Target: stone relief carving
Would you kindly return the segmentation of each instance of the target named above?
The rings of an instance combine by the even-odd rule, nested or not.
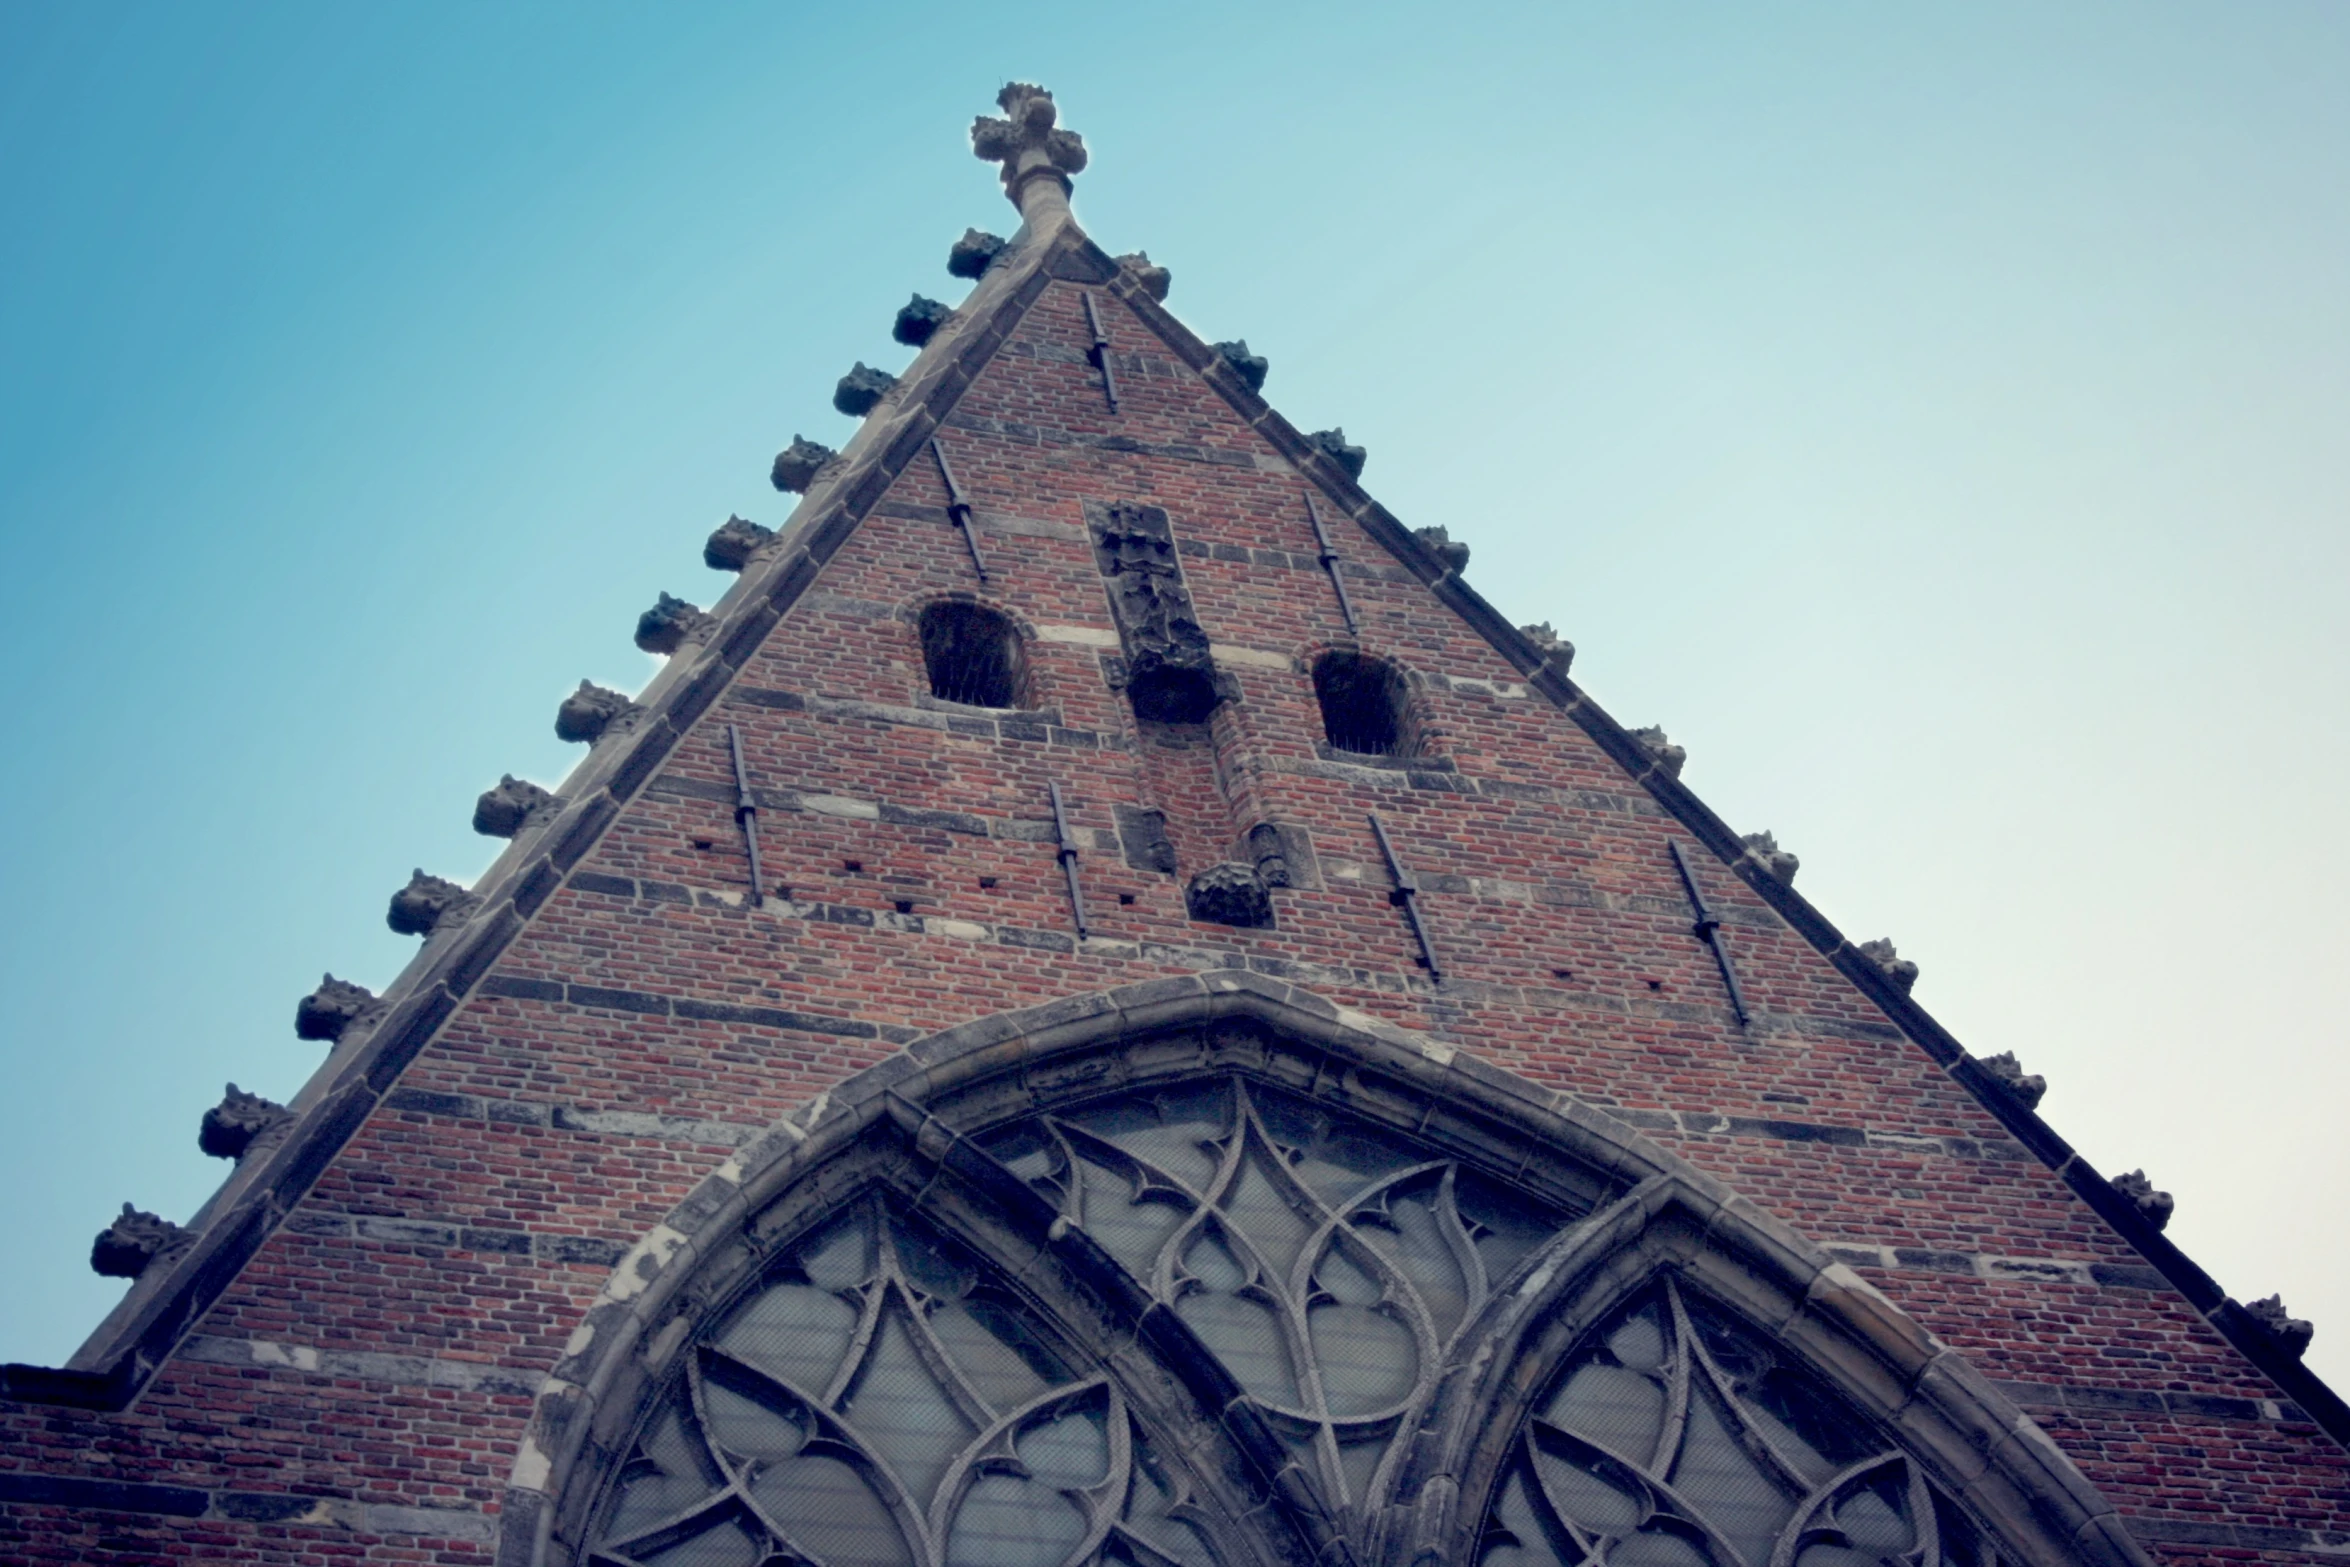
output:
[[[1800,865],[1799,857],[1779,847],[1772,832],[1765,831],[1743,835],[1741,839],[1751,857],[1773,876],[1785,883],[1791,883]],[[1915,965],[1910,965],[1913,981]]]
[[[1260,393],[1269,372],[1269,361],[1262,356],[1253,354],[1244,339],[1217,343],[1213,349],[1233,370],[1250,391]]]
[[[210,1157],[240,1160],[256,1145],[289,1127],[293,1118],[291,1110],[260,1096],[246,1093],[230,1082],[220,1103],[206,1111],[199,1128],[199,1149]]]
[[[795,433],[792,443],[777,454],[771,468],[771,484],[780,492],[803,493],[819,479],[824,468],[835,460],[837,453],[833,448]],[[762,533],[772,538],[772,531],[761,529]]]
[[[1087,508],[1098,564],[1104,576],[1127,662],[1126,688],[1138,716],[1150,721],[1201,722],[1224,695],[1211,656],[1208,637],[1198,621],[1179,564],[1167,512],[1162,508],[1121,502]]]
[[[502,776],[500,783],[478,797],[472,820],[473,831],[485,836],[512,838],[527,824],[533,814],[556,803],[556,796],[537,785],[508,774]]]
[[[619,692],[582,680],[578,689],[560,705],[555,726],[558,737],[568,742],[591,743],[624,723],[637,710],[631,699]]]
[[[892,336],[899,343],[919,348],[927,343],[953,315],[952,307],[916,293],[897,313],[893,323]]]
[[[92,1269],[101,1276],[135,1280],[160,1257],[186,1245],[192,1237],[183,1228],[152,1213],[139,1210],[126,1201],[118,1218],[94,1239],[90,1260]]]
[[[419,868],[413,871],[411,881],[392,897],[387,914],[387,924],[397,934],[429,936],[440,924],[462,918],[472,905],[471,893],[454,882],[428,875]]]
[[[2044,1096],[2047,1086],[2045,1078],[2039,1075],[2026,1075],[2012,1052],[2003,1052],[1998,1055],[1979,1059],[1979,1064],[1990,1077],[2027,1110],[2035,1109]]]
[[[1907,994],[1912,990],[1919,974],[1917,963],[1899,957],[1893,944],[1888,938],[1879,938],[1861,944],[1858,951],[1885,973],[1898,989]]]
[[[704,640],[716,624],[713,618],[691,603],[661,591],[655,605],[641,615],[634,632],[634,641],[640,650],[657,655],[672,655],[688,643]]]
[[[896,389],[897,383],[895,376],[859,361],[837,382],[832,401],[837,411],[852,417],[862,417],[868,414]]]
[[[2175,1208],[2175,1201],[2171,1194],[2155,1189],[2142,1169],[2113,1177],[2110,1184],[2133,1203],[2139,1213],[2158,1231],[2166,1227]]]
[[[298,1003],[295,1024],[296,1037],[310,1041],[337,1042],[349,1028],[377,1006],[377,996],[363,986],[340,980],[327,972],[319,987]]]
[[[1227,861],[1210,867],[1195,875],[1186,889],[1187,908],[1192,919],[1245,928],[1271,927],[1273,912],[1266,886],[1252,866]]]
[[[1671,742],[1662,726],[1650,726],[1630,731],[1631,736],[1648,753],[1667,776],[1678,779],[1685,764],[1687,754],[1685,748]]]
[[[1007,242],[1001,237],[969,227],[963,236],[951,247],[948,260],[948,270],[954,277],[975,280],[981,277],[999,254],[1006,248]]]

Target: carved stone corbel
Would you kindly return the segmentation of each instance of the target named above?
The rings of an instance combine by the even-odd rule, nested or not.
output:
[[[757,552],[776,539],[775,531],[731,514],[729,519],[712,533],[704,543],[703,560],[711,569],[740,572],[747,567]],[[788,452],[777,457],[779,470]],[[789,488],[779,482],[778,488]]]
[[[1650,726],[1630,731],[1631,736],[1669,777],[1679,778],[1686,760],[1686,749],[1671,742],[1662,726]]]
[[[1186,891],[1187,906],[1191,919],[1243,928],[1263,928],[1273,924],[1273,912],[1266,885],[1252,866],[1227,861],[1205,869],[1192,878]]]
[[[378,1007],[378,998],[365,987],[338,979],[328,972],[319,987],[298,1003],[295,1024],[296,1037],[310,1041],[336,1042],[351,1027]]]
[[[895,390],[898,378],[887,372],[866,366],[861,360],[836,385],[832,402],[837,411],[852,417],[862,417],[868,414]]]
[[[1342,427],[1309,433],[1305,438],[1308,444],[1321,451],[1346,473],[1349,480],[1359,480],[1367,460],[1366,448],[1346,442]]]
[[[1548,622],[1527,624],[1519,628],[1540,653],[1546,666],[1562,677],[1567,674],[1574,658],[1575,650],[1573,643],[1558,635]]]
[[[927,343],[953,316],[953,307],[916,293],[897,313],[893,321],[892,336],[899,343],[919,348]]]
[[[1911,993],[1920,971],[1916,962],[1899,958],[1893,943],[1887,938],[1879,938],[1861,944],[1858,950],[1885,974],[1903,994]]]
[[[1269,361],[1264,357],[1252,353],[1244,339],[1217,343],[1213,346],[1214,350],[1232,369],[1245,386],[1252,392],[1260,392],[1269,372]]]
[[[420,868],[413,871],[411,881],[392,897],[387,913],[387,924],[396,934],[429,936],[442,924],[460,919],[471,909],[473,896],[459,884],[426,874]]]
[[[661,591],[655,605],[640,616],[634,634],[635,645],[642,651],[659,655],[671,655],[687,644],[704,640],[715,626],[715,619],[691,603]]]
[[[1116,258],[1118,266],[1132,276],[1142,291],[1155,301],[1163,303],[1168,295],[1171,283],[1171,274],[1167,268],[1153,264],[1145,252],[1138,251]]]
[[[249,1151],[281,1136],[293,1121],[292,1111],[263,1097],[244,1092],[232,1082],[227,1084],[223,1100],[204,1114],[199,1131],[200,1150],[211,1157],[241,1160]]]
[[[2003,1052],[1999,1055],[1979,1059],[1978,1063],[1999,1087],[2027,1110],[2034,1110],[2043,1098],[2047,1087],[2046,1079],[2038,1074],[2026,1075],[2012,1052]]]
[[[2314,1335],[2313,1325],[2309,1320],[2292,1317],[2277,1294],[2247,1304],[2245,1309],[2285,1354],[2297,1359],[2304,1355]]]
[[[473,830],[484,836],[511,838],[521,831],[533,815],[557,803],[557,796],[541,787],[508,774],[502,776],[500,783],[478,796],[472,819]]]
[[[159,1258],[184,1247],[193,1237],[179,1225],[125,1203],[120,1216],[94,1239],[90,1260],[91,1268],[101,1276],[135,1280]]]
[[[2142,1169],[2113,1177],[2110,1183],[2116,1190],[2131,1201],[2140,1215],[2159,1231],[2166,1227],[2174,1211],[2175,1201],[2171,1194],[2156,1190]]]
[[[560,705],[555,726],[558,737],[569,742],[589,744],[620,727],[636,712],[635,704],[622,693],[582,680],[578,689]]]
[[[974,280],[982,277],[990,265],[1007,246],[1007,241],[998,236],[968,227],[965,234],[951,247],[948,260],[948,271],[955,277]]]
[[[1768,830],[1741,836],[1750,857],[1781,882],[1791,883],[1800,866],[1800,858],[1778,845],[1773,834]]]
[[[804,493],[820,479],[824,469],[837,458],[835,449],[795,433],[792,443],[778,453],[771,467],[771,483],[779,492]],[[772,530],[757,529],[766,539],[774,536]]]

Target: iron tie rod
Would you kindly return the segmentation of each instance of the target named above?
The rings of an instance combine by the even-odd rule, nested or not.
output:
[[[758,805],[749,781],[739,728],[730,723],[726,729],[737,790],[735,817],[744,835],[748,858],[751,900],[754,907],[763,907],[763,875],[757,825]]]
[[[1395,884],[1389,900],[1403,910],[1420,948],[1424,962],[1433,980],[1441,981],[1443,975],[1436,949],[1416,900],[1420,888],[1397,854],[1379,817],[1370,812],[1367,817]]]
[[[1057,857],[1062,868],[1072,908],[1076,935],[1081,941],[1088,936],[1086,913],[1077,871],[1078,852],[1067,822],[1060,783],[1051,780],[1048,784],[1053,812],[1057,846]]]
[[[1734,1014],[1741,1028],[1750,1024],[1750,1014],[1718,918],[1711,913],[1678,839],[1668,839],[1668,846],[1695,915],[1692,933],[1705,942],[1711,950],[1723,979]]]
[[[935,436],[928,441],[945,487],[950,518],[961,531],[980,582],[986,584],[989,578],[977,537],[972,508],[957,482],[942,444]]]

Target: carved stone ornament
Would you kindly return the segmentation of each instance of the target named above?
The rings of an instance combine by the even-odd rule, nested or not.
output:
[[[1631,736],[1656,762],[1669,777],[1679,778],[1686,760],[1686,749],[1671,742],[1661,726],[1649,726],[1631,731]]]
[[[1441,560],[1448,571],[1457,576],[1465,570],[1470,558],[1470,547],[1466,543],[1452,540],[1446,527],[1439,525],[1415,529],[1415,536]]]
[[[2044,1076],[2024,1074],[2013,1052],[2003,1052],[1998,1055],[1980,1059],[1979,1065],[2006,1092],[2028,1110],[2036,1109],[2046,1092],[2047,1085]]]
[[[120,1216],[95,1237],[90,1260],[92,1269],[101,1276],[136,1280],[158,1257],[186,1244],[191,1237],[179,1226],[125,1202]]]
[[[1545,664],[1563,676],[1571,666],[1575,651],[1574,644],[1559,635],[1547,621],[1519,627],[1521,634],[1525,635],[1543,656]]]
[[[1800,859],[1791,852],[1781,849],[1770,831],[1743,835],[1741,840],[1752,857],[1762,864],[1767,871],[1783,883],[1791,883],[1800,866]],[[1913,981],[1915,966],[1911,965]],[[1887,943],[1887,954],[1892,951]]]
[[[1359,479],[1367,460],[1366,448],[1346,442],[1342,427],[1309,433],[1305,438],[1308,443],[1322,452],[1346,473],[1349,479]]]
[[[635,704],[622,693],[583,680],[578,689],[560,705],[554,729],[560,739],[575,743],[592,743],[635,710]]]
[[[1005,118],[977,117],[970,132],[975,156],[1001,164],[1001,177],[1008,196],[1018,205],[1024,185],[1041,177],[1056,182],[1064,193],[1070,188],[1070,177],[1084,170],[1089,157],[1079,134],[1057,127],[1057,107],[1049,91],[1029,83],[1007,83],[996,98]]]
[[[861,360],[837,383],[832,401],[837,411],[852,417],[862,417],[868,414],[896,388],[897,378],[887,372],[867,366]]]
[[[640,616],[634,635],[635,644],[641,651],[661,655],[672,655],[688,643],[703,640],[715,624],[714,619],[692,603],[661,592],[655,605]]]
[[[1273,912],[1267,889],[1254,868],[1231,861],[1211,866],[1192,878],[1185,895],[1191,919],[1244,928],[1265,928],[1273,924]]]
[[[775,531],[731,514],[729,519],[710,535],[704,544],[703,559],[711,569],[739,572],[746,568],[755,554],[776,537]],[[789,454],[788,450],[776,458],[779,470]]]
[[[298,1003],[295,1024],[296,1037],[310,1041],[337,1042],[351,1026],[377,1005],[377,999],[373,992],[357,984],[340,980],[327,972],[319,987]]]
[[[975,280],[981,277],[999,254],[1006,248],[1007,242],[1001,237],[969,227],[963,236],[951,247],[948,260],[948,271],[955,277]]]
[[[1105,507],[1088,506],[1098,564],[1104,576],[1127,659],[1127,692],[1138,716],[1150,721],[1202,722],[1220,699],[1208,638],[1196,617],[1178,561],[1168,515],[1163,508],[1115,502]]]
[[[1249,850],[1259,879],[1268,887],[1288,887],[1293,885],[1285,847],[1279,827],[1271,823],[1261,823],[1250,829],[1248,837]]]
[[[1118,266],[1133,276],[1139,287],[1154,300],[1163,303],[1168,295],[1171,283],[1171,274],[1167,268],[1153,264],[1145,252],[1138,251],[1116,258]]]
[[[2310,1321],[2291,1316],[2277,1294],[2248,1304],[2245,1309],[2287,1354],[2297,1359],[2304,1355],[2314,1335],[2314,1327]]]
[[[1886,975],[1899,990],[1906,994],[1911,992],[1920,972],[1917,963],[1899,957],[1893,943],[1886,937],[1862,943],[1858,950]]]
[[[265,1098],[245,1092],[228,1082],[223,1100],[205,1113],[200,1126],[199,1145],[202,1152],[211,1157],[241,1160],[256,1144],[289,1126],[293,1118],[291,1110]]]
[[[467,890],[453,882],[426,874],[420,868],[413,871],[411,881],[392,897],[387,913],[387,924],[397,934],[428,936],[442,923],[461,917],[470,907],[473,900]]]
[[[816,482],[825,466],[838,456],[834,449],[795,433],[792,443],[778,453],[771,468],[771,483],[779,492],[804,493]],[[769,537],[773,536],[771,530],[762,530]]]
[[[556,796],[537,785],[508,775],[502,775],[501,782],[478,797],[472,820],[473,829],[481,835],[511,839],[526,825],[533,814],[555,803]]]
[[[898,312],[893,322],[892,335],[896,342],[918,348],[926,344],[953,315],[952,307],[916,293]]]
[[[2113,1177],[2111,1183],[2115,1190],[2131,1200],[2139,1213],[2158,1231],[2166,1227],[2175,1208],[2175,1201],[2171,1194],[2156,1190],[2142,1169]]]
[[[1245,339],[1213,344],[1216,353],[1229,364],[1242,382],[1253,392],[1261,392],[1269,371],[1269,362],[1265,357],[1251,353]]]

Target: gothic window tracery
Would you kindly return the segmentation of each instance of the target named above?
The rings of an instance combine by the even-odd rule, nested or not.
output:
[[[585,1562],[607,1567],[1365,1567],[1415,1560],[1395,1531],[1427,1501],[1425,1464],[1447,1429],[1483,1446],[1476,1495],[1459,1494],[1444,1561],[1481,1567],[2014,1567],[1903,1449],[1782,1348],[1682,1281],[1671,1266],[1487,1393],[1522,1415],[1459,1400],[1460,1372],[1496,1350],[1607,1192],[1457,1126],[1440,1139],[1348,1112],[1345,1097],[1222,1071],[1107,1092],[1042,1097],[955,1142],[958,1162],[922,1165],[882,1151],[783,1246],[689,1334],[593,1510]],[[1042,1277],[1038,1248],[1076,1231],[1098,1246],[1105,1274],[1071,1289]],[[1079,1321],[1110,1273],[1139,1309],[1181,1325],[1151,1333]],[[1540,1313],[1585,1310],[1564,1296]]]
[[[1666,1278],[1628,1303],[1571,1355],[1514,1446],[1485,1528],[1478,1567],[1992,1567],[2001,1560],[1905,1454],[1761,1337]]]

